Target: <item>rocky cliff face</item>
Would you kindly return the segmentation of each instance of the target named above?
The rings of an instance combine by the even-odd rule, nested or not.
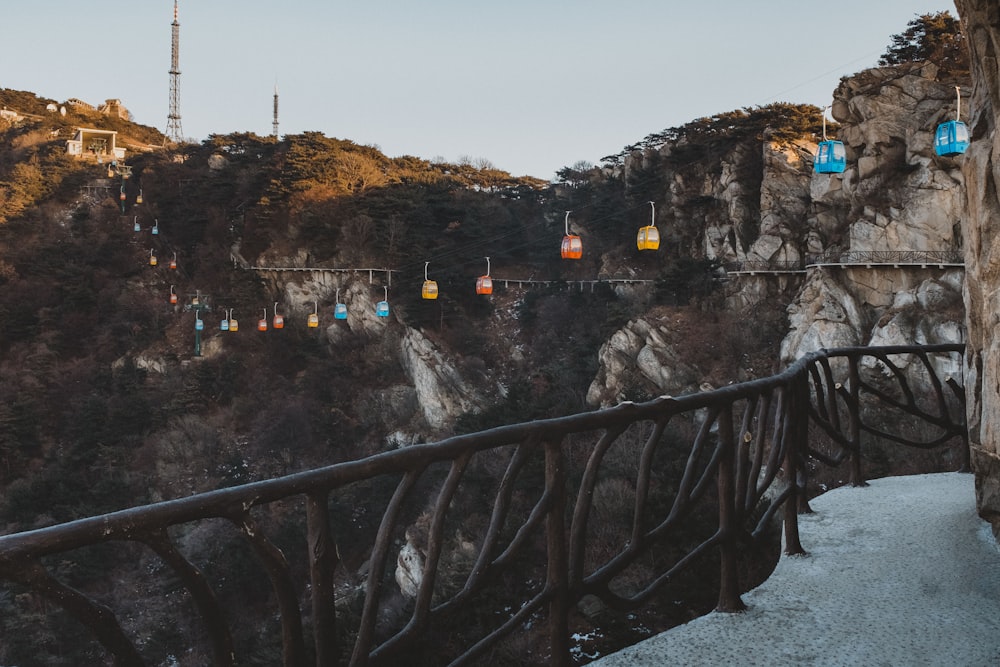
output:
[[[784,364],[816,349],[858,345],[963,342],[962,269],[933,264],[910,266],[892,262],[908,250],[959,262],[963,237],[961,226],[964,209],[961,158],[938,158],[933,149],[934,128],[954,114],[955,81],[941,80],[934,64],[869,69],[843,81],[834,94],[832,114],[840,124],[834,135],[846,144],[849,167],[841,174],[814,174],[811,161],[817,145],[806,139],[778,142],[764,136],[754,151],[744,143],[724,153],[718,165],[702,163],[666,172],[665,181],[672,210],[667,214],[673,235],[689,235],[691,253],[735,267],[798,268],[799,274],[730,277],[727,307],[732,310],[750,309],[767,300],[787,303],[789,329],[780,349]],[[587,397],[592,405],[606,405],[625,394],[621,389],[639,377],[664,392],[671,392],[704,370],[673,362],[676,378],[649,368],[650,349],[659,360],[672,356],[657,345],[669,336],[652,322],[638,321],[619,331],[601,350],[601,369]],[[649,167],[656,156],[646,152],[626,160],[626,171]],[[656,152],[661,158],[673,155],[680,147],[667,143]]]
[[[893,265],[894,254],[909,251],[950,254],[961,249],[962,179],[958,159],[937,157],[933,149],[933,129],[953,111],[953,83],[936,81],[937,69],[928,63],[921,68],[901,67],[868,70],[843,81],[834,94],[833,117],[840,122],[839,136],[848,151],[848,168],[841,174],[815,174],[810,177],[811,210],[806,222],[805,246],[813,262],[831,264],[846,261],[848,265],[809,269],[807,281],[789,308],[791,329],[781,349],[786,362],[819,347],[864,345],[886,340],[886,323],[892,323],[892,340],[902,343],[961,341],[962,311],[956,307],[962,290],[960,276],[940,269]],[[917,328],[904,322],[921,323]]]
[[[1000,203],[997,196],[1000,179],[1000,162],[995,157],[1000,149],[1000,136],[996,132],[1000,107],[1000,71],[998,65],[1000,38],[1000,7],[991,0],[956,0],[964,33],[969,44],[973,87],[969,125],[973,139],[963,161],[967,215],[963,229],[965,237],[966,286],[965,297],[968,332],[966,359],[966,380],[967,410],[973,466],[976,472],[977,501],[981,515],[993,525],[994,533],[1000,535],[1000,388],[996,381],[1000,371],[1000,338],[997,334],[1000,312]]]

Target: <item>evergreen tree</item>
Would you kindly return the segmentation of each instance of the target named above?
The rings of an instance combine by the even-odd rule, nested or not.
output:
[[[879,59],[879,66],[890,66],[914,62],[931,61],[943,70],[956,74],[967,73],[969,68],[968,49],[960,29],[959,21],[946,11],[933,14],[924,14],[910,21],[904,33],[892,35],[890,47]]]

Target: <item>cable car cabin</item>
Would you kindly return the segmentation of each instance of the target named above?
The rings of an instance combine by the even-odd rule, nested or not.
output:
[[[136,197],[136,204],[142,204],[143,202],[143,198],[141,188],[140,190]]]
[[[314,313],[308,316],[307,323],[308,328],[317,328],[319,325],[319,319],[318,314]]]
[[[639,250],[657,250],[659,246],[660,240],[658,231],[655,226],[644,226],[639,229],[637,236],[637,246]]]
[[[949,121],[938,125],[935,137],[935,153],[940,156],[952,157],[962,154],[967,150],[969,143],[969,132],[965,123],[961,121]]]
[[[155,223],[151,230],[151,233],[154,235],[158,235],[159,233],[158,225],[155,225]]]
[[[488,295],[492,294],[493,288],[492,278],[488,275],[477,277],[476,286],[476,293],[482,295]]]
[[[149,260],[149,265],[154,267],[157,266],[158,261],[155,255],[151,254]]]
[[[258,331],[268,331],[268,322],[265,316],[258,321]]]
[[[229,320],[227,319],[222,319],[220,323],[220,330],[223,331],[229,331]]]
[[[562,241],[561,248],[561,256],[565,259],[580,259],[582,256],[582,242],[579,236],[575,235],[565,235]]]
[[[170,304],[177,304],[178,302],[178,297],[175,293],[171,293],[170,296],[169,300]]]
[[[429,280],[425,280],[423,284],[421,294],[423,299],[433,300],[438,298],[438,287],[436,281]]]
[[[178,269],[177,268],[177,263],[175,259],[172,259],[169,263],[169,269],[174,270]]]
[[[139,222],[138,224],[137,217],[134,221],[133,229],[136,233],[141,231],[141,226]]]
[[[204,322],[200,318],[196,318],[195,323],[195,330],[198,331],[202,331],[204,328]]]
[[[120,201],[124,202],[126,199],[126,195],[125,190],[123,185],[120,190]]]
[[[346,304],[342,303],[336,303],[334,310],[334,315],[335,319],[342,320],[347,319],[347,309]]]
[[[379,317],[388,317],[390,312],[389,305],[388,301],[381,301],[376,304],[376,315]]]
[[[239,328],[238,321],[234,319],[229,320],[228,330],[231,332],[237,332]]]
[[[814,162],[814,169],[815,173],[842,173],[846,167],[846,150],[843,142],[834,140],[826,140],[819,143],[818,149]]]
[[[283,317],[279,314],[275,314],[272,321],[273,328],[278,329],[282,329],[284,326],[284,322]]]

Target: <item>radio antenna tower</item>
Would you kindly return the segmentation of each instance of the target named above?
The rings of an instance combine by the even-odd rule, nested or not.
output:
[[[278,110],[278,90],[277,85],[275,83],[273,101],[273,114],[272,135],[277,139],[279,135]]]
[[[169,139],[175,142],[181,142],[183,137],[179,104],[179,80],[180,76],[179,63],[179,29],[177,0],[174,0],[174,19],[172,24],[171,55],[169,106],[166,134]]]

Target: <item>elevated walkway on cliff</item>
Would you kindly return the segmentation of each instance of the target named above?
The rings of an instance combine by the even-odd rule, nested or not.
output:
[[[926,269],[947,270],[955,268],[964,269],[964,260],[960,251],[853,251],[810,256],[801,261],[761,261],[745,260],[725,265],[726,278],[765,276],[794,276],[805,275],[811,270],[819,268],[852,269]],[[262,266],[252,265],[235,252],[230,255],[234,266],[255,272],[275,274],[291,273],[368,275],[369,284],[375,284],[376,275],[388,286],[392,286],[392,274],[399,271],[386,268],[369,268],[298,266]],[[619,285],[654,284],[654,279],[629,277],[623,278],[600,277],[583,279],[542,280],[526,277],[509,277],[493,276],[494,284],[506,287],[528,288],[567,285],[578,287],[583,292],[588,285],[592,292],[597,284]]]
[[[961,665],[966,667],[1000,665],[1000,550],[988,527],[976,514],[972,474],[949,473],[876,479],[866,487],[840,487],[810,501],[815,514],[800,516],[799,532],[810,553],[807,557],[783,557],[769,580],[743,596],[749,610],[734,614],[712,613],[589,664],[603,667],[670,665],[852,666],[857,665]]]
[[[808,257],[801,261],[756,261],[748,260],[730,263],[725,267],[729,277],[758,276],[804,275],[811,269],[826,268],[849,269],[853,268],[868,269],[898,269],[909,268],[946,270],[954,268],[964,269],[964,260],[961,251],[925,251],[899,250],[895,251],[851,251],[840,253],[828,253]]]

